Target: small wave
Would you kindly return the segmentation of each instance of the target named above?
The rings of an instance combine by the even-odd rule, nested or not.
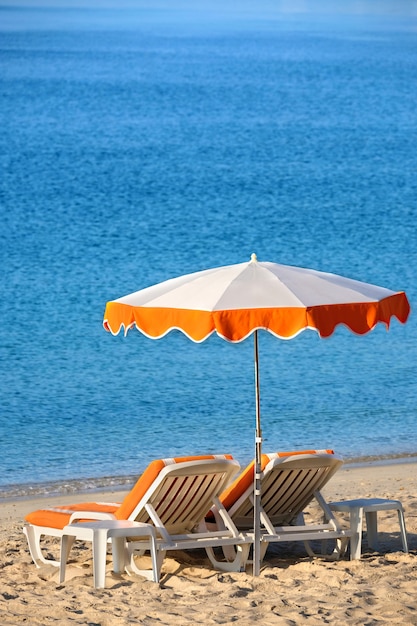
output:
[[[400,463],[410,463],[417,462],[417,453],[398,453],[400,454],[384,455],[370,455],[358,457],[344,458],[344,466],[348,465],[350,467],[373,465],[384,465]]]
[[[63,496],[77,493],[82,494],[96,493],[100,491],[126,491],[130,490],[138,476],[118,476],[116,477],[88,478],[60,481],[55,481],[39,483],[15,484],[1,486],[0,501],[20,499],[27,499],[35,497],[51,497],[63,495]]]

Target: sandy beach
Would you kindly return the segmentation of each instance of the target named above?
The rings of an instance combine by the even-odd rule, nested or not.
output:
[[[110,557],[105,589],[97,590],[93,587],[90,544],[79,544],[72,550],[65,584],[59,585],[57,570],[50,565],[37,570],[31,560],[22,528],[24,514],[47,504],[87,500],[85,494],[39,500],[22,500],[3,503],[1,509],[1,542],[0,623],[5,626],[27,623],[33,626],[51,624],[69,625],[112,626],[127,624],[161,625],[222,624],[238,623],[243,626],[255,623],[271,625],[326,624],[417,624],[417,602],[415,591],[417,580],[417,463],[398,463],[388,465],[368,465],[364,467],[343,467],[327,486],[324,495],[330,501],[363,497],[377,497],[399,499],[404,504],[410,553],[405,555],[401,549],[398,520],[395,512],[379,513],[378,518],[381,552],[376,554],[368,549],[365,532],[362,560],[331,562],[307,557],[302,545],[283,545],[273,548],[268,552],[259,578],[253,578],[249,567],[246,573],[227,574],[213,571],[203,553],[170,553],[164,562],[162,579],[159,585],[133,576],[112,574]],[[123,498],[123,493],[96,493],[88,499],[114,501]]]

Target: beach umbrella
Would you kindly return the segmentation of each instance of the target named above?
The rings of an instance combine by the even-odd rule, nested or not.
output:
[[[340,323],[359,335],[365,334],[381,322],[388,328],[393,315],[403,324],[407,320],[410,309],[406,294],[333,274],[269,262],[259,262],[254,253],[249,262],[207,269],[167,280],[107,303],[103,323],[105,329],[116,335],[123,329],[125,333],[133,326],[152,339],[159,339],[172,330],[180,330],[194,342],[202,342],[214,333],[230,342],[239,342],[254,334],[255,392],[255,461],[254,484],[254,539],[253,572],[256,577],[260,570],[260,517],[261,495],[260,490],[262,434],[261,425],[258,357],[258,330],[265,330],[282,339],[290,339],[307,329],[315,330],[321,337],[329,337]]]

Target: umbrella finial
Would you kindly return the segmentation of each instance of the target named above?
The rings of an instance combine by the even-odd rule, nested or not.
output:
[[[251,256],[251,262],[257,262],[257,257],[255,253],[252,253]]]

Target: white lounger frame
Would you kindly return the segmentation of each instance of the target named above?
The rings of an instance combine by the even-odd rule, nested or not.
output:
[[[272,543],[298,541],[304,542],[307,552],[311,556],[317,556],[308,542],[316,540],[320,541],[335,540],[335,550],[326,558],[338,559],[345,551],[352,534],[352,530],[343,530],[320,491],[342,464],[342,460],[334,454],[322,453],[314,453],[272,458],[276,455],[269,455],[272,459],[267,465],[262,473],[261,482],[261,509],[260,513],[261,531],[261,558],[264,557],[268,544]],[[253,490],[251,486],[228,510],[228,514],[241,534],[254,540],[253,523]],[[314,499],[323,513],[323,523],[306,524],[303,511]],[[217,528],[221,528],[223,523],[218,511],[213,507]],[[231,550],[226,547],[224,550],[228,558],[232,558]],[[323,549],[321,556],[326,556]]]
[[[158,581],[160,576],[161,566],[167,550],[183,550],[203,547],[208,549],[208,555],[215,567],[227,571],[240,569],[247,560],[251,542],[250,536],[240,533],[217,498],[239,469],[239,464],[233,460],[221,458],[173,463],[164,467],[130,515],[128,520],[153,524],[157,532],[157,545]],[[63,530],[49,527],[36,526],[26,523],[23,530],[27,538],[32,559],[39,568],[43,564],[60,565],[59,561],[45,557],[42,552],[41,541],[44,536],[62,537]],[[137,569],[134,557],[138,550],[142,552],[149,548],[145,540],[137,542],[128,542],[126,570],[152,579],[152,571]],[[115,515],[108,513],[77,511],[71,515],[70,523],[75,523],[80,520],[103,520],[116,519]],[[210,531],[204,524],[204,516],[214,504],[218,511],[219,518],[223,520],[223,529]],[[234,546],[232,563],[215,560],[212,548],[217,546]],[[70,537],[71,542],[77,537]]]

